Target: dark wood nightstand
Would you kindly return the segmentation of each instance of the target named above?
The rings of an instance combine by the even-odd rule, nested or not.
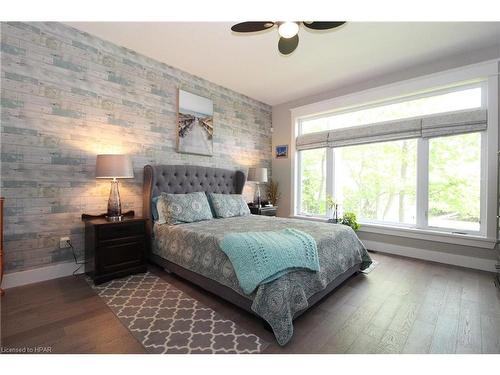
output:
[[[269,207],[264,206],[259,208],[259,207],[251,205],[249,205],[250,212],[255,215],[272,216],[276,216],[277,208],[277,206],[267,206]]]
[[[85,273],[91,277],[96,285],[115,278],[122,277],[132,274],[146,272],[147,268],[145,259],[146,239],[146,235],[145,226],[147,219],[131,216],[125,216],[121,222],[111,222],[101,217],[92,219],[87,216],[84,220],[85,224]]]

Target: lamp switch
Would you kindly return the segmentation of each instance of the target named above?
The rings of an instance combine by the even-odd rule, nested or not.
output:
[[[70,237],[61,237],[60,240],[59,248],[69,248],[70,246],[68,242],[69,240],[70,242]]]

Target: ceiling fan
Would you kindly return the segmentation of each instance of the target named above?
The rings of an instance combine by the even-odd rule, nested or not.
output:
[[[230,29],[234,32],[243,33],[257,32],[269,29],[276,25],[278,26],[278,32],[280,36],[278,47],[280,53],[284,55],[289,55],[297,48],[299,40],[298,32],[301,23],[307,28],[314,30],[325,30],[337,28],[346,22],[340,21],[312,21],[294,22],[290,21],[284,22],[265,21],[257,22],[250,21],[252,22],[244,22],[233,25]]]

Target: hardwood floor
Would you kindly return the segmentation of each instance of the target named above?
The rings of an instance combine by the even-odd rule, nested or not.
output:
[[[358,274],[294,322],[295,335],[285,348],[277,345],[272,334],[264,328],[260,320],[191,284],[152,266],[151,271],[247,330],[256,334],[271,343],[265,353],[500,353],[500,297],[494,286],[492,274],[450,266],[393,256],[371,253],[380,264],[368,275]],[[144,353],[144,349],[85,282],[83,276],[59,279],[8,290],[1,300],[1,344],[5,347],[29,347],[50,346],[55,353]]]

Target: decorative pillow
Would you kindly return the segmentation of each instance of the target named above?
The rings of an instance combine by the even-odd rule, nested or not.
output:
[[[159,217],[158,224],[174,224],[187,223],[213,219],[213,217],[208,200],[204,192],[194,192],[196,193],[180,194],[170,194],[162,193],[158,201],[157,205]]]
[[[226,218],[238,216],[245,216],[251,214],[247,204],[243,198],[242,194],[224,194],[208,193],[209,198],[216,217],[219,218]]]
[[[166,216],[165,218],[164,212],[166,212],[166,201],[165,196],[164,198],[165,193],[160,194],[162,195],[155,197],[157,198],[156,203],[156,212],[159,218],[155,221],[160,224],[164,224],[167,223]]]

